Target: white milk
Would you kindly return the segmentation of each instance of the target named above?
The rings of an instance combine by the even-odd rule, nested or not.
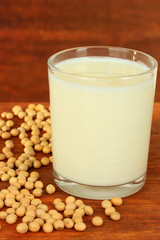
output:
[[[65,72],[69,72],[73,74],[63,74],[57,71],[53,73],[49,70],[50,92],[50,98],[51,108],[53,112],[52,119],[53,159],[53,163],[54,169],[58,175],[77,183],[99,186],[110,186],[124,184],[136,180],[146,173],[151,124],[153,103],[154,99],[154,88],[155,83],[149,74],[136,76],[131,79],[124,79],[118,80],[112,76],[121,76],[142,73],[148,70],[146,66],[140,63],[134,63],[128,60],[123,60],[114,58],[100,57],[84,57],[63,61],[55,66]],[[84,75],[90,77],[82,77],[82,73]],[[79,73],[79,76],[74,75]]]

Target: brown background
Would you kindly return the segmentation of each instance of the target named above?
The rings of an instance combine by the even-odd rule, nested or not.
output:
[[[65,0],[4,0],[0,2],[0,102],[48,101],[47,61],[48,57],[57,51],[72,47],[91,45],[108,45],[132,48],[143,51],[151,55],[159,61],[160,59],[160,0]],[[160,101],[160,82],[158,78],[157,84],[156,101]]]

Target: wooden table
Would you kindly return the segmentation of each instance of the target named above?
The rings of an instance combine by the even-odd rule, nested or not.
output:
[[[0,224],[2,225],[2,229],[0,233],[0,240],[12,240],[20,238],[27,240],[38,239],[42,238],[44,240],[50,239],[61,240],[59,239],[68,240],[76,239],[74,240],[100,240],[104,239],[113,240],[160,240],[160,209],[159,211],[160,203],[160,161],[159,163],[160,155],[160,103],[155,103],[154,109],[152,129],[150,150],[148,171],[146,185],[137,193],[124,199],[124,205],[118,208],[119,211],[122,217],[120,221],[116,222],[112,221],[104,215],[104,211],[100,205],[101,201],[89,200],[84,200],[85,203],[91,205],[95,211],[95,215],[99,215],[103,217],[104,221],[104,225],[100,227],[93,227],[91,223],[92,217],[85,216],[84,220],[88,226],[85,232],[77,232],[74,230],[65,229],[61,231],[55,231],[49,234],[42,232],[34,233],[28,232],[23,235],[18,234],[15,229],[17,224],[10,225],[6,224],[4,220],[0,220]],[[39,171],[41,178],[45,185],[53,182],[52,166],[50,165],[46,167],[42,167]],[[51,208],[53,199],[58,196],[64,200],[67,194],[57,188],[57,190],[55,194],[51,196],[45,193],[44,194],[41,199],[45,203]],[[4,111],[8,111],[16,104],[9,103],[4,103],[0,105],[0,112]],[[14,140],[16,145],[14,152],[16,157],[21,152],[22,148],[18,142],[18,140]],[[8,184],[0,182],[0,189],[4,188]],[[0,147],[2,148],[4,144],[4,140],[0,140]],[[22,103],[21,106],[26,107],[28,103]],[[42,154],[38,154],[36,158],[42,157]],[[20,222],[19,218],[18,222]]]

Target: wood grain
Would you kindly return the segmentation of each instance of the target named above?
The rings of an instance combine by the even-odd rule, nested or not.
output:
[[[16,224],[10,225],[6,224],[4,220],[0,220],[0,224],[2,225],[2,229],[0,233],[0,240],[7,240],[12,239],[14,240],[19,238],[27,240],[31,240],[43,238],[45,240],[51,239],[52,238],[56,240],[70,240],[74,239],[79,240],[107,240],[105,239],[114,240],[129,240],[133,239],[140,240],[160,240],[160,227],[159,223],[160,217],[160,213],[159,209],[160,203],[160,161],[159,163],[160,155],[160,103],[156,103],[154,106],[154,110],[151,139],[147,180],[145,186],[137,193],[124,199],[124,205],[117,208],[121,214],[122,218],[119,222],[114,222],[110,220],[104,215],[104,211],[100,205],[101,201],[83,199],[85,203],[91,205],[95,211],[95,215],[99,215],[103,217],[104,221],[104,225],[100,227],[93,227],[91,223],[91,217],[85,217],[85,221],[87,225],[87,228],[85,232],[77,232],[74,230],[65,229],[62,231],[55,231],[52,233],[48,234],[41,231],[37,233],[28,232],[22,236],[15,231]],[[46,167],[42,167],[39,171],[41,178],[45,185],[53,182],[52,164]],[[52,202],[56,196],[64,199],[68,195],[57,188],[56,192],[52,197],[45,192],[41,200],[51,208],[52,206]],[[11,110],[11,107],[15,105],[14,103],[4,103],[0,105],[0,112]],[[22,149],[17,138],[13,138],[16,145],[14,152],[15,156],[19,155]],[[0,190],[9,184],[0,182]],[[0,139],[0,150],[4,144],[4,140]],[[28,103],[21,103],[21,106],[26,107]],[[37,157],[39,160],[42,156],[42,154],[38,154]],[[19,125],[19,120],[15,122]],[[45,103],[46,107],[49,104]],[[19,218],[18,222],[20,222]]]
[[[17,102],[41,101],[48,101],[47,60],[49,56],[58,51],[73,47],[91,45],[107,45],[127,47],[143,51],[151,55],[159,61],[160,59],[160,13],[160,0],[143,0],[139,1],[133,0],[110,0],[106,1],[102,0],[43,0],[6,0],[0,2],[0,81],[1,85],[0,90],[0,102],[9,102],[13,101]],[[158,76],[156,96],[156,101],[160,101],[160,82]]]

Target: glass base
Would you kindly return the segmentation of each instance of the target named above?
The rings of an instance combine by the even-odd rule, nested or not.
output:
[[[141,189],[144,185],[145,184],[146,174],[145,174],[139,178],[131,182],[122,185],[110,186],[95,186],[80,184],[66,179],[54,172],[54,180],[58,187],[64,191],[72,195],[83,198],[101,200],[106,199],[110,199],[116,196],[121,197],[126,197],[135,193]]]

